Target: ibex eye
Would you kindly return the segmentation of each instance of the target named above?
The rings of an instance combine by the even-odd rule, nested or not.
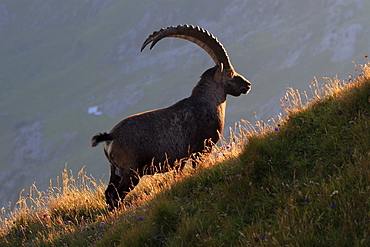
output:
[[[232,78],[233,77],[233,73],[229,73],[228,76],[228,77]]]

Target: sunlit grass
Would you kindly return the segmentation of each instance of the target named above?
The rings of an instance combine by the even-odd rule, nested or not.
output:
[[[1,221],[1,234],[3,243],[11,244],[48,242],[61,243],[63,238],[67,239],[68,234],[79,234],[83,231],[92,227],[101,228],[104,224],[105,219],[108,215],[104,201],[103,192],[104,185],[92,177],[88,177],[85,173],[83,168],[79,173],[76,179],[72,173],[65,168],[62,174],[61,178],[57,178],[56,182],[50,181],[50,185],[48,191],[39,191],[35,185],[31,186],[28,193],[21,192],[20,197],[14,209],[8,212],[3,207]],[[96,225],[98,221],[100,225]]]
[[[120,211],[108,212],[105,204],[104,193],[106,185],[81,171],[77,174],[77,178],[66,168],[59,179],[50,183],[49,189],[44,192],[32,186],[28,193],[22,192],[15,208],[10,210],[2,209],[0,236],[0,245],[7,246],[162,246],[258,246],[368,246],[370,242],[370,150],[370,70],[368,64],[359,67],[359,76],[346,81],[326,78],[321,87],[316,79],[312,83],[310,95],[290,88],[281,102],[284,113],[275,119],[253,123],[243,120],[230,130],[230,137],[222,139],[211,155],[201,157],[198,167],[193,170],[189,164],[180,174],[173,171],[143,177],[137,187],[128,194]]]

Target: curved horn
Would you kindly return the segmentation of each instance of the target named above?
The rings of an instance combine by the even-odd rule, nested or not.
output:
[[[178,27],[170,26],[165,29],[161,29],[152,33],[144,42],[141,48],[141,52],[149,43],[153,42],[150,47],[151,50],[157,42],[166,37],[175,37],[184,39],[192,42],[196,44],[205,50],[211,57],[217,65],[223,64],[224,69],[231,69],[232,67],[228,56],[226,51],[221,43],[210,33],[204,29],[198,26],[186,25],[178,25]]]

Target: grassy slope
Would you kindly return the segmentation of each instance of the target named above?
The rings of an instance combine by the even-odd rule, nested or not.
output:
[[[49,246],[62,245],[135,246],[245,246],[252,245],[281,246],[285,245],[302,246],[368,246],[370,242],[369,212],[370,174],[369,162],[370,132],[369,124],[370,112],[370,67],[364,66],[366,73],[357,82],[343,86],[338,81],[334,80],[315,90],[315,100],[307,107],[303,107],[298,95],[291,91],[284,100],[290,112],[279,124],[267,125],[256,123],[259,134],[248,124],[241,129],[241,135],[219,150],[218,162],[211,166],[214,160],[210,160],[195,172],[189,169],[183,176],[174,178],[171,173],[147,178],[128,196],[132,203],[119,212],[109,214],[104,207],[103,198],[104,186],[80,172],[78,182],[65,171],[63,175],[62,185],[51,187],[49,193],[44,194],[34,189],[29,197],[21,198],[19,209],[13,211],[13,223],[2,220],[6,226],[0,244]],[[248,144],[244,144],[247,136]],[[39,209],[45,204],[45,209]]]

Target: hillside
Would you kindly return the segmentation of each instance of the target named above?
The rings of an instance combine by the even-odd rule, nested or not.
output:
[[[299,1],[277,0],[272,2],[256,0],[216,0],[208,1],[190,0],[184,1],[162,0],[152,1],[104,0],[68,1],[38,0],[28,1],[2,0],[0,4],[0,33],[1,37],[0,56],[0,166],[2,170],[0,174],[0,207],[16,202],[18,192],[36,182],[39,189],[46,190],[50,179],[56,177],[67,163],[70,169],[77,173],[84,165],[87,173],[105,180],[110,169],[101,148],[91,149],[89,140],[95,133],[109,131],[119,120],[136,113],[167,106],[189,95],[203,72],[214,64],[207,54],[194,44],[177,39],[162,40],[152,51],[147,50],[140,52],[141,45],[148,35],[162,27],[187,23],[201,26],[215,35],[224,45],[236,70],[253,83],[251,94],[236,98],[228,96],[225,135],[229,136],[228,129],[241,119],[255,121],[254,111],[258,113],[258,119],[267,120],[280,112],[279,101],[288,86],[307,91],[309,83],[315,76],[320,82],[324,76],[346,79],[354,72],[352,61],[360,62],[370,49],[369,42],[370,32],[368,28],[370,0]],[[101,115],[88,114],[91,107],[95,107]]]
[[[207,158],[197,170],[188,169],[180,176],[169,173],[144,178],[137,188],[129,194],[127,202],[119,212],[108,213],[103,202],[104,185],[81,171],[75,179],[67,169],[63,172],[61,181],[51,186],[47,192],[38,191],[35,186],[31,188],[30,193],[20,199],[18,209],[14,210],[9,220],[2,218],[1,246],[183,246],[361,246],[369,246],[370,196],[370,63],[361,67],[363,72],[356,80],[343,82],[336,79],[328,80],[321,88],[314,83],[311,88],[314,96],[305,103],[303,94],[291,88],[282,100],[288,115],[278,121],[250,123],[244,122],[235,131],[232,139],[217,150],[214,157]]]

